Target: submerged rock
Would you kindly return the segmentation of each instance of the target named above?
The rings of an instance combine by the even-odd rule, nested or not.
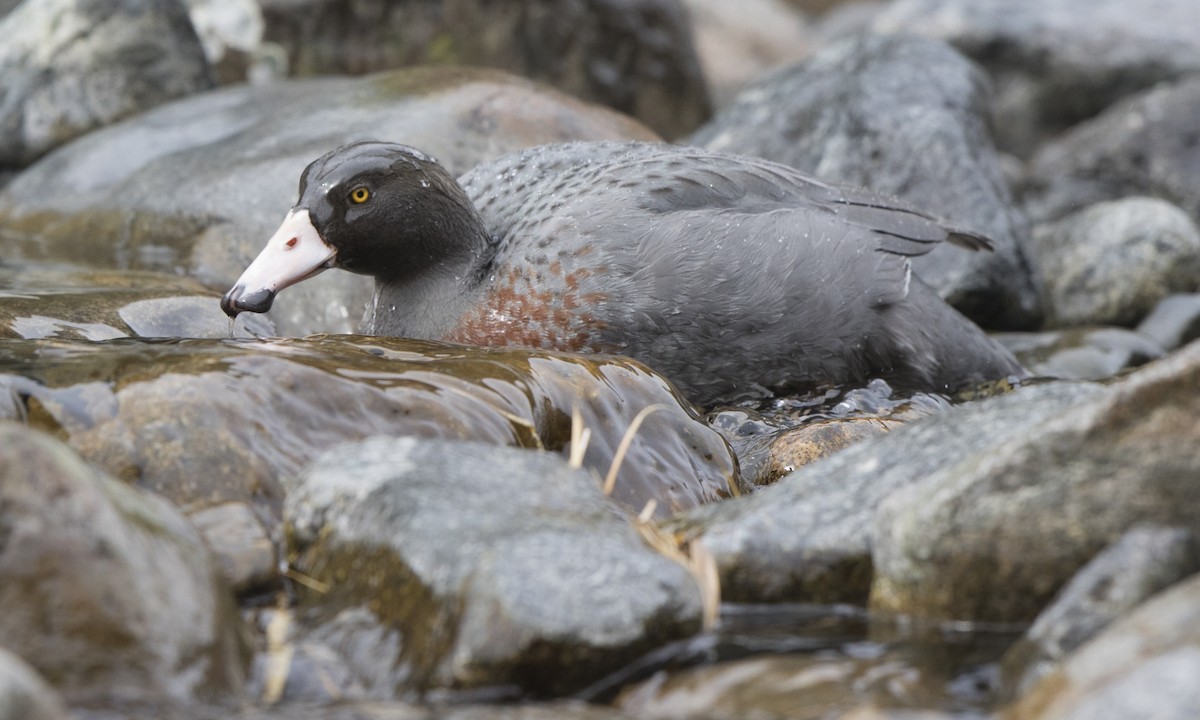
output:
[[[230,321],[219,308],[219,299],[197,281],[168,274],[145,271],[86,270],[81,268],[31,265],[0,266],[0,337],[33,339],[52,338],[99,341],[127,337],[247,338],[274,334],[270,319],[257,315]]]
[[[684,405],[666,381],[632,360],[512,350],[491,350],[386,338],[330,337],[263,342],[203,340],[114,340],[104,343],[0,340],[0,398],[11,397],[12,414],[62,437],[89,461],[118,477],[155,490],[188,508],[241,499],[273,514],[282,498],[280,479],[294,474],[323,451],[343,442],[379,434],[474,440],[571,453],[573,409],[580,411],[579,430],[591,433],[581,462],[601,479],[609,473],[624,435],[644,407],[658,405],[634,434],[614,482],[613,497],[636,513],[652,498],[663,515],[727,495],[735,483],[736,464],[725,442]]]
[[[967,459],[968,464],[949,464],[896,491],[880,504],[874,520],[872,608],[926,617],[997,621],[1030,621],[1066,582],[1108,543],[1139,523],[1193,527],[1200,521],[1200,452],[1195,419],[1200,416],[1200,344],[1195,343],[1138,371],[1093,399],[1080,401],[1041,417],[1022,416],[1020,431],[1002,439],[986,455]]]
[[[122,484],[89,467],[67,447],[47,435],[13,423],[0,423],[0,527],[5,529],[0,555],[0,644],[22,656],[71,702],[98,702],[107,699],[161,699],[177,701],[223,697],[240,693],[247,654],[241,621],[217,567],[197,532],[176,509],[158,496]]]
[[[481,161],[533,145],[579,139],[653,139],[655,135],[631,119],[495,71],[425,67],[357,79],[329,78],[229,88],[182,99],[84,137],[32,165],[0,191],[0,251],[7,260],[52,260],[96,266],[184,273],[224,291],[258,253],[296,198],[296,180],[309,161],[350,140],[374,138],[409,143],[435,156],[453,173],[462,173]],[[370,281],[348,273],[331,273],[289,290],[289,301],[272,315],[281,334],[355,330],[370,297]]]
[[[25,0],[6,15],[0,12],[0,75],[4,80],[0,119],[0,169],[23,167],[48,151],[84,133],[177,98],[212,88],[215,81],[181,0],[122,0],[118,2],[80,2],[76,0]]]
[[[272,587],[278,578],[279,558],[268,529],[249,504],[242,502],[229,502],[207,507],[188,514],[188,518],[196,527],[220,564],[224,577],[234,591],[240,595],[246,594]]]
[[[736,101],[691,137],[690,141],[712,150],[763,156],[832,181],[857,185],[902,198],[918,208],[991,238],[997,251],[971,253],[947,244],[913,260],[913,269],[955,307],[985,327],[1019,330],[1038,326],[1041,320],[1039,281],[1027,257],[1028,225],[1015,208],[988,130],[987,90],[984,78],[976,67],[944,43],[918,38],[867,36],[833,44],[802,63],[779,71],[744,91]]]
[[[702,597],[695,581],[682,566],[650,550],[586,471],[571,468],[559,457],[471,443],[419,440],[415,438],[373,438],[329,451],[290,485],[284,512],[291,567],[324,588],[302,593],[299,613],[312,625],[333,624],[317,633],[339,648],[369,694],[387,696],[437,688],[463,689],[515,685],[540,696],[575,690],[660,644],[700,630]]]

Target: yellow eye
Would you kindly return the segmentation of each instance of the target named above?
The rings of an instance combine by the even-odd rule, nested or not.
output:
[[[349,196],[352,203],[357,204],[361,204],[367,201],[370,196],[370,192],[366,187],[360,186],[351,191]]]

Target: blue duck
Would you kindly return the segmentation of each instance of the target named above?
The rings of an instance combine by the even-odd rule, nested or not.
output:
[[[900,390],[950,392],[984,381],[1025,374],[1012,355],[951,307],[910,271],[910,260],[945,240],[975,250],[990,248],[986,238],[947,225],[901,202],[864,190],[834,186],[772,161],[655,143],[575,143],[535,147],[480,165],[456,182],[433,158],[402,144],[368,141],[343,146],[310,163],[301,177],[298,201],[264,249],[220,302],[226,314],[268,311],[277,292],[333,266],[375,277],[375,292],[363,329],[371,334],[490,346],[508,345],[569,351],[616,353],[637,358],[671,379],[684,395],[700,404],[858,384],[879,376]]]

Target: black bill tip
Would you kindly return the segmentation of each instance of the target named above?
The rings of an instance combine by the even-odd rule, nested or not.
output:
[[[238,285],[225,294],[220,303],[220,307],[229,317],[234,318],[241,312],[246,311],[258,313],[263,313],[270,310],[276,293],[267,289],[262,289],[246,294],[243,286]]]

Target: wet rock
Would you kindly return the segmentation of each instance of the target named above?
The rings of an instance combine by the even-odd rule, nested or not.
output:
[[[1132,326],[1149,313],[1161,299],[1174,292],[1188,292],[1200,289],[1200,231],[1189,217],[1175,205],[1154,198],[1132,197],[1098,204],[1041,227],[1034,232],[1033,255],[1044,276],[1048,299],[1048,323],[1052,326],[1111,325]]]
[[[359,74],[411,65],[448,64],[497,68],[544,82],[582,99],[606,105],[638,118],[669,139],[690,132],[709,115],[709,103],[685,11],[678,0],[587,0],[569,3],[547,3],[531,0],[498,3],[479,0],[394,2],[389,0],[303,0],[287,2],[264,1],[265,39],[286,49],[292,70],[298,75]]]
[[[871,554],[878,536],[873,521],[877,506],[893,492],[935,473],[953,476],[979,463],[1033,424],[1104,391],[1091,385],[1060,383],[1019,388],[1009,394],[957,407],[908,424],[881,437],[868,439],[818,462],[806,466],[755,493],[687,513],[672,525],[679,531],[699,538],[718,563],[723,599],[735,602],[867,602],[873,572]]]
[[[1200,77],[1165,85],[1119,102],[1100,115],[1077,126],[1046,145],[1031,159],[1022,195],[1027,212],[1036,223],[1050,222],[1097,203],[1131,196],[1150,195],[1180,206],[1195,222],[1200,223],[1200,143],[1190,119],[1200,113]],[[1195,25],[1190,23],[1187,32],[1194,32]]]
[[[777,434],[768,445],[765,465],[749,484],[758,485],[770,484],[799,468],[831,455],[866,439],[884,434],[899,426],[899,422],[872,418],[855,418],[814,422]]]
[[[1119,328],[1081,328],[1037,333],[997,333],[992,336],[1012,352],[1034,377],[1082,380],[1100,380],[1110,378],[1127,369],[1140,366],[1165,354],[1164,349],[1141,333]]]
[[[1200,685],[1195,682],[1200,670],[1200,577],[1196,576],[1151,598],[1070,655],[1059,669],[1042,680],[1032,691],[1002,714],[1003,720],[1101,720],[1140,717],[1162,720],[1185,720],[1200,716]]]
[[[961,713],[945,712],[939,710],[925,709],[918,710],[908,709],[886,709],[871,705],[865,705],[853,709],[839,716],[836,720],[960,720],[965,716]]]
[[[246,81],[255,84],[282,79],[286,75],[287,67],[286,55],[282,48],[263,42],[264,20],[259,0],[184,0],[193,26],[201,42],[206,56],[222,84],[236,83]]]
[[[68,713],[60,698],[50,686],[30,667],[19,657],[0,647],[0,720],[67,720]]]
[[[874,520],[872,608],[924,617],[998,621],[1030,621],[1088,560],[1126,531],[1138,524],[1195,526],[1200,520],[1200,446],[1195,419],[1200,415],[1200,344],[1192,344],[1112,385],[1102,396],[1071,405],[1049,416],[1021,418],[1022,428],[967,465],[942,468],[895,492],[880,504]]]
[[[1163,299],[1137,327],[1137,331],[1168,351],[1178,348],[1200,337],[1200,293],[1170,295]]]
[[[0,103],[0,168],[21,168],[48,151],[88,131],[188,94],[212,88],[214,81],[183,4],[178,0],[79,1],[75,0],[26,0],[0,19],[0,75],[5,79]]]
[[[238,694],[243,680],[245,653],[241,622],[215,564],[194,528],[166,501],[112,480],[83,463],[70,449],[46,435],[20,425],[0,424],[0,527],[5,529],[0,555],[0,644],[21,655],[71,702],[118,698],[160,698],[180,700]]]
[[[559,701],[539,705],[491,706],[478,706],[456,707],[452,705],[437,711],[437,720],[630,720],[629,716],[607,707],[567,701]]]
[[[1069,653],[1096,635],[1112,622],[1152,595],[1200,570],[1200,543],[1194,531],[1182,528],[1135,527],[1085,565],[1062,590],[1051,605],[1041,613],[1022,639],[1006,653],[1003,664],[1007,685],[1017,697],[1024,694],[1041,678],[1048,674]]]
[[[812,49],[804,16],[782,0],[745,0],[736,4],[717,0],[682,0],[690,17],[700,62],[714,105],[719,108],[728,105],[747,84],[758,79],[770,70],[809,54]]]
[[[484,160],[533,145],[578,139],[652,139],[655,135],[632,120],[494,71],[424,68],[353,79],[331,78],[225,89],[186,98],[86,136],[37,163],[0,191],[0,251],[6,259],[55,260],[107,268],[144,269],[192,275],[223,293],[254,258],[296,198],[298,177],[309,162],[344,142],[368,138],[404,141],[436,156],[453,173],[463,172]],[[289,290],[289,302],[271,312],[280,333],[291,335],[355,329],[370,297],[370,280],[348,273],[330,273]]]
[[[872,26],[875,31],[926,35],[948,41],[986,68],[996,88],[996,127],[998,142],[1006,150],[1027,158],[1040,142],[1099,112],[1121,97],[1200,70],[1200,31],[1194,21],[1195,8],[1191,0],[1160,0],[1151,10],[1120,0],[1057,0],[1037,4],[1020,0],[899,0],[884,8]]]
[[[947,244],[913,261],[916,272],[954,306],[987,328],[1026,329],[1041,324],[1039,281],[1022,248],[1029,234],[1025,220],[1014,206],[988,131],[985,80],[976,67],[945,44],[927,39],[867,36],[833,44],[806,61],[780,71],[743,92],[737,101],[692,136],[690,142],[715,150],[757,155],[788,164],[828,180],[862,186],[903,198],[915,206],[988,236],[996,243],[996,252],[971,253]]]
[[[628,716],[610,708],[565,700],[506,704],[478,702],[441,704],[391,701],[352,701],[344,699],[332,704],[282,703],[272,706],[247,704],[234,708],[224,705],[205,705],[177,706],[125,704],[118,707],[92,708],[73,708],[72,720],[143,720],[150,717],[156,720],[631,720]]]
[[[855,651],[765,655],[698,667],[669,674],[661,673],[622,692],[616,704],[632,717],[649,719],[741,720],[745,718],[769,718],[773,720],[821,720],[827,718],[921,719],[940,720],[946,716],[902,709],[938,705],[948,678],[934,668],[915,667],[913,661],[895,649],[863,642]],[[884,707],[869,715],[862,704],[870,699]]]
[[[79,268],[15,265],[0,268],[0,338],[56,338],[100,341],[133,336],[145,337],[243,338],[274,335],[272,323],[262,315],[230,322],[219,307],[219,298],[197,281],[155,272],[88,270]]]
[[[367,610],[376,621],[340,637],[340,646],[356,645],[360,651],[345,660],[350,666],[369,665],[368,693],[401,693],[435,687],[463,689],[515,685],[539,695],[574,690],[664,642],[698,632],[701,618],[700,591],[690,574],[680,565],[648,549],[629,522],[607,501],[589,472],[571,468],[558,456],[469,443],[419,440],[415,438],[373,438],[327,452],[290,486],[284,510],[291,567],[325,586],[322,592],[304,592],[299,602],[313,623],[355,610]]]
[[[270,587],[278,578],[278,560],[276,550],[268,531],[251,506],[241,502],[228,502],[201,509],[189,514],[188,518],[199,531],[220,564],[225,578],[236,594],[247,594]]]
[[[191,509],[237,499],[274,515],[282,498],[279,479],[296,473],[321,452],[340,443],[379,434],[461,439],[571,453],[573,410],[579,408],[581,430],[591,434],[581,461],[602,479],[608,475],[620,444],[636,415],[649,405],[661,405],[637,429],[614,481],[613,497],[635,513],[654,498],[660,516],[726,495],[734,481],[735,462],[721,437],[701,422],[664,379],[632,360],[512,350],[498,351],[396,339],[345,337],[255,342],[204,340],[113,340],[104,344],[51,340],[0,341],[0,399],[8,398],[15,414],[63,438],[85,458],[116,477],[148,487]]]

